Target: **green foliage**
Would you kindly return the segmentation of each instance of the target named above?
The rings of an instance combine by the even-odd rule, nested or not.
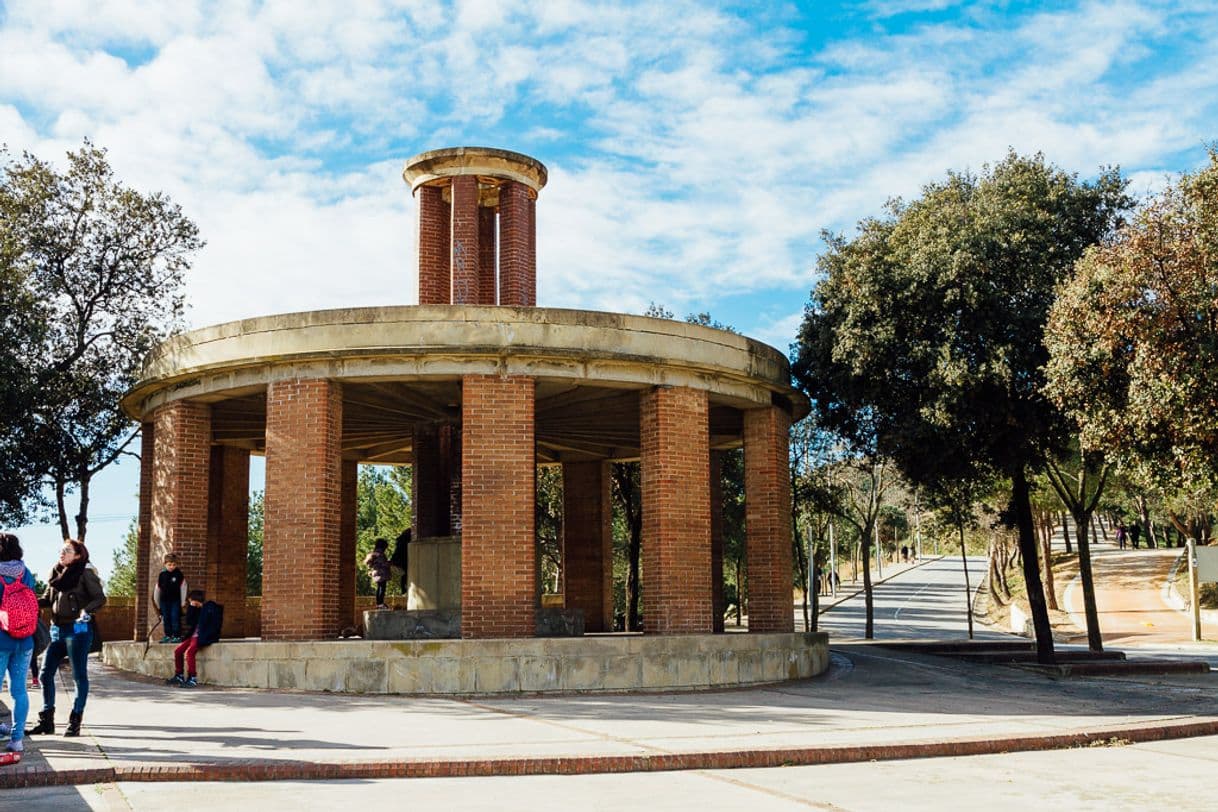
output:
[[[383,538],[389,543],[388,553],[393,553],[395,539],[413,524],[412,489],[412,469],[404,466],[385,466],[363,465],[359,470],[357,489],[357,593],[362,595],[375,594],[375,589],[363,561],[372,552],[376,539]],[[392,576],[387,592],[390,596],[401,594],[399,578]]]
[[[1061,286],[1048,328],[1050,394],[1081,426],[1084,446],[1111,454],[1143,486],[1158,485],[1167,489],[1204,490],[1218,480],[1218,389],[1214,385],[1214,371],[1218,366],[1218,170],[1218,152],[1211,152],[1208,167],[1185,176],[1143,207],[1114,240],[1090,249],[1078,263],[1076,275]]]
[[[136,596],[137,575],[136,570],[139,532],[137,519],[132,519],[121,546],[115,548],[113,552],[111,577],[107,581],[105,590],[108,596]]]
[[[117,403],[133,384],[148,352],[179,326],[183,310],[182,284],[190,254],[202,246],[196,226],[163,194],[143,195],[117,182],[103,152],[86,141],[79,150],[68,153],[65,172],[27,153],[17,160],[0,148],[0,321],[4,325],[0,353],[0,435],[6,466],[0,489],[0,510],[8,517],[22,515],[35,500],[40,479],[55,487],[61,533],[85,539],[90,480],[100,470],[114,461],[136,434]],[[73,489],[81,501],[72,530],[62,496]]]
[[[248,515],[248,532],[246,582],[246,594],[252,596],[261,596],[262,590],[263,548],[265,508],[263,491],[256,491],[250,496]]]
[[[562,465],[544,465],[537,468],[535,511],[535,522],[542,592],[556,594],[563,591],[562,568],[563,498]]]

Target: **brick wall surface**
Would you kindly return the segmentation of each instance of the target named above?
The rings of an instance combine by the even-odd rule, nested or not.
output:
[[[500,304],[513,306],[536,306],[535,201],[528,187],[515,181],[508,181],[500,187],[500,228],[499,251],[500,283]]]
[[[175,401],[158,408],[154,414],[153,486],[150,511],[152,528],[146,574],[148,581],[147,594],[152,595],[166,552],[177,553],[179,565],[188,583],[205,583],[207,574],[210,469],[211,457],[211,411],[209,405],[187,401]],[[151,622],[156,623],[156,616],[152,614]]]
[[[204,588],[208,598],[225,606],[224,622],[221,632],[223,637],[239,637],[243,635],[246,588],[246,567],[248,542],[249,449],[217,445],[212,447],[210,471],[208,544],[206,581],[192,581],[192,587]]]
[[[726,598],[724,589],[723,566],[724,541],[723,530],[723,492],[722,481],[723,451],[710,451],[710,484],[711,532],[711,570],[713,617],[713,632],[724,633],[724,614],[726,610]]]
[[[680,387],[657,387],[641,395],[640,412],[642,498],[643,502],[642,573],[644,632],[654,634],[701,633],[712,632],[712,611],[708,401],[706,392]]]
[[[142,639],[156,619],[150,619],[149,580],[152,527],[152,495],[154,483],[155,423],[151,421],[141,424],[141,456],[137,550],[136,555],[136,598],[132,614],[132,639]]]
[[[778,407],[746,410],[744,414],[744,457],[746,512],[746,550],[748,577],[748,611],[750,632],[793,632],[792,565],[788,447],[789,416]]]
[[[450,279],[450,206],[443,199],[443,189],[438,186],[424,186],[417,190],[419,211],[418,255],[419,267],[419,304],[449,304],[451,300]]]
[[[355,607],[357,568],[362,562],[356,562],[358,482],[358,463],[353,460],[342,460],[341,465],[341,479],[339,572],[338,576],[339,590],[340,624],[343,628],[356,625],[356,612]]]
[[[468,638],[533,637],[538,600],[534,529],[535,475],[534,420],[535,386],[533,378],[521,376],[467,375],[463,377],[463,462],[462,466],[463,508],[462,557],[462,636]]]
[[[277,381],[268,386],[267,399],[265,515],[263,565],[262,635],[265,640],[325,639],[335,637],[341,629],[339,577],[341,521],[341,436],[342,414],[341,385],[325,379]]]
[[[451,216],[451,244],[452,304],[476,304],[480,302],[479,265],[479,211],[478,202],[479,194],[477,177],[469,175],[453,177],[451,188],[452,205]]]
[[[478,211],[479,247],[479,288],[478,303],[486,305],[498,305],[497,290],[497,215],[495,209],[490,207],[480,207]]]
[[[563,562],[565,607],[583,610],[586,632],[612,631],[612,550],[609,462],[590,461],[563,463]]]

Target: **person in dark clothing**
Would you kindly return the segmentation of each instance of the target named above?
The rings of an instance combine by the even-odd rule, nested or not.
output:
[[[1139,542],[1142,530],[1140,524],[1134,522],[1129,529],[1129,538],[1133,549],[1139,549]]]
[[[188,635],[174,650],[175,666],[175,675],[167,680],[167,684],[187,688],[197,687],[196,657],[198,650],[214,643],[219,639],[222,623],[223,611],[221,606],[213,601],[205,601],[205,592],[196,588],[188,593],[188,606],[185,619]],[[186,677],[182,676],[185,659]]]
[[[106,601],[100,578],[95,569],[88,565],[89,555],[84,543],[67,538],[54,568],[47,577],[47,589],[39,600],[39,606],[52,609],[51,641],[46,651],[41,676],[43,708],[40,712],[38,725],[26,731],[27,735],[54,733],[55,676],[64,658],[70,658],[76,689],[74,703],[64,736],[79,736],[89,689],[87,659],[92,641],[91,615],[103,607]]]
[[[408,528],[396,537],[394,551],[390,559],[391,566],[401,571],[400,582],[400,591],[403,596],[408,595],[408,561],[409,547],[412,537],[412,530]]]
[[[177,556],[173,553],[168,553],[163,558],[164,568],[159,574],[154,594],[154,601],[161,613],[164,635],[161,639],[161,643],[180,643],[184,638],[181,632],[181,616],[188,588],[183,572],[179,569]]]
[[[364,563],[368,570],[368,574],[376,590],[376,609],[387,609],[385,602],[385,595],[390,576],[390,562],[386,554],[388,541],[379,537],[375,541],[373,551],[366,556]]]

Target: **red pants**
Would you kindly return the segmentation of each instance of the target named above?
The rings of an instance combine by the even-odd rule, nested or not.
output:
[[[189,676],[196,676],[196,655],[198,647],[198,637],[193,635],[177,646],[174,650],[175,674],[183,674],[183,660],[184,656]]]

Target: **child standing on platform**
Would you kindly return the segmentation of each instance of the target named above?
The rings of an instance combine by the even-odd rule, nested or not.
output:
[[[164,569],[160,572],[154,594],[154,600],[161,614],[164,634],[160,643],[179,643],[184,639],[181,627],[181,618],[188,587],[183,573],[178,567],[178,559],[174,553],[168,553],[163,558]]]

